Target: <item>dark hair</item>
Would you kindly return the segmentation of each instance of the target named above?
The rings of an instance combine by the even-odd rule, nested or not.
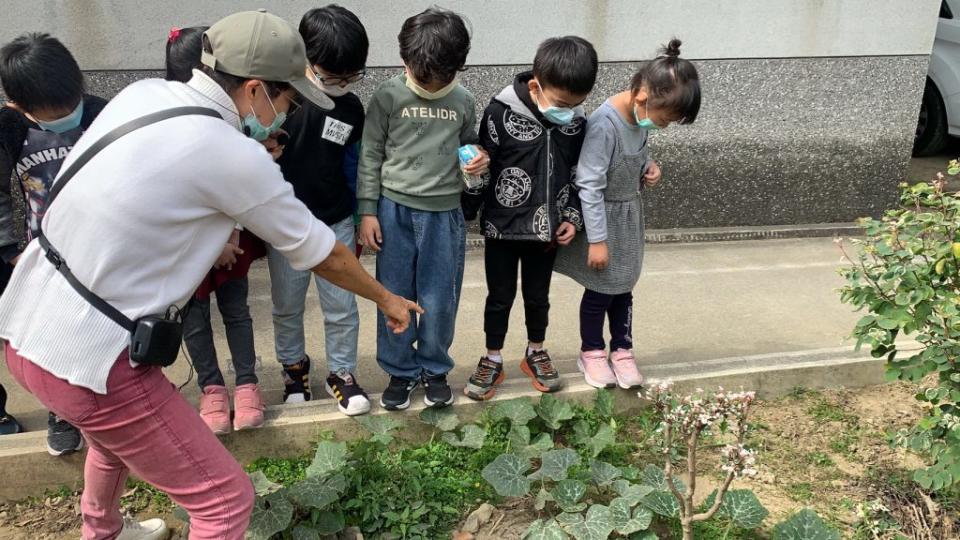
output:
[[[541,43],[537,50],[533,65],[533,74],[543,86],[559,88],[580,95],[588,94],[592,89],[596,80],[598,68],[598,59],[596,51],[590,42],[577,36],[565,36],[561,37],[550,38]]]
[[[312,9],[305,14],[301,20],[299,30],[306,46],[307,57],[312,64],[319,66],[329,73],[336,75],[355,73],[365,68],[369,47],[369,40],[365,29],[358,17],[347,9],[335,4],[331,4],[324,7]]]
[[[678,124],[692,124],[698,115],[701,103],[701,90],[697,71],[692,62],[679,58],[681,41],[675,38],[665,47],[661,48],[659,57],[643,65],[631,80],[630,89],[635,94],[644,86],[649,90],[649,106],[669,110],[679,117]]]
[[[73,109],[82,101],[85,87],[83,75],[75,59],[68,49],[57,39],[45,33],[29,33],[20,36],[0,48],[0,82],[8,99],[14,102],[25,111],[30,112],[47,109]]]
[[[192,76],[192,70],[200,67],[200,60],[202,49],[202,41],[203,33],[209,28],[206,26],[198,26],[171,30],[166,47],[166,80],[184,82],[189,81]]]
[[[198,68],[220,86],[227,94],[232,94],[246,82],[252,78],[244,77],[234,75],[215,69],[203,64]],[[270,81],[262,81],[270,97],[274,98],[290,88],[290,84],[286,82]],[[202,42],[203,51],[212,52],[212,48],[207,39],[203,37]]]
[[[398,36],[401,57],[415,79],[423,85],[433,82],[446,84],[452,81],[465,64],[470,47],[470,34],[462,17],[454,12],[433,7],[406,19]]]

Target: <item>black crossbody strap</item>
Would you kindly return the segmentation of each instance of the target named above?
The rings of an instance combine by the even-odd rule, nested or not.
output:
[[[60,255],[50,244],[46,236],[41,233],[37,238],[45,253],[46,257],[64,277],[71,286],[91,305],[119,325],[132,333],[136,326],[135,322],[128,318],[124,314],[91,291],[77,279]]]
[[[221,118],[220,114],[211,109],[203,107],[177,107],[149,114],[135,119],[119,126],[108,133],[85,150],[56,181],[48,196],[44,210],[49,211],[54,200],[76,173],[103,149],[123,136],[143,127],[168,119],[181,116],[200,115]],[[57,250],[52,246],[43,231],[41,226],[38,236],[38,240],[45,252],[47,258],[81,296],[94,307],[119,325],[132,333],[136,327],[136,323],[91,291],[78,280]]]

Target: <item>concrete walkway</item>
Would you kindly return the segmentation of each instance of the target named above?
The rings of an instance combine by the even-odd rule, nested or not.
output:
[[[841,264],[839,251],[830,238],[807,239],[648,245],[644,273],[635,291],[634,332],[640,366],[657,366],[660,373],[671,364],[679,366],[712,359],[839,347],[859,316],[840,303],[835,289],[843,283],[835,271]],[[486,292],[482,253],[468,254],[456,339],[451,353],[458,363],[449,380],[459,392],[483,351],[483,309]],[[551,322],[547,345],[563,374],[575,372],[579,345],[578,310],[582,288],[567,277],[555,275],[552,296]],[[279,403],[281,384],[274,353],[268,271],[261,261],[251,270],[251,304],[256,332],[257,353],[263,357],[259,372],[269,403]],[[361,328],[358,378],[370,393],[380,393],[388,380],[375,362],[376,347],[374,305],[361,300]],[[306,316],[308,352],[314,359],[314,395],[328,400],[322,388],[324,368],[322,317],[312,286]],[[6,369],[0,369],[0,380],[11,394],[7,409],[32,430],[45,429],[45,415],[39,404],[12,381]],[[522,302],[518,297],[511,319],[511,333],[507,339],[508,377],[521,378],[517,357],[525,343]],[[177,385],[187,381],[189,366],[182,359],[167,372]],[[215,319],[218,350],[226,356],[228,352],[218,315]],[[199,392],[194,378],[183,390],[195,402]],[[228,379],[228,360],[220,359]],[[373,259],[363,261],[372,272]]]

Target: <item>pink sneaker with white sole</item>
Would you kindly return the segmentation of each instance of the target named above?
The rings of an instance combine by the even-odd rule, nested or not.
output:
[[[226,386],[214,385],[210,385],[205,387],[200,398],[200,415],[203,420],[214,433],[218,435],[226,434],[231,431],[229,402],[229,398]]]
[[[586,381],[589,385],[598,388],[613,388],[617,383],[617,379],[608,362],[606,351],[602,350],[589,351],[581,352],[577,364],[579,369],[583,374]]]
[[[261,394],[257,384],[247,384],[236,387],[234,399],[234,429],[238,431],[259,428],[264,425],[264,406]]]
[[[610,354],[610,362],[618,385],[624,389],[628,389],[640,386],[643,383],[644,379],[637,366],[632,350],[618,349]]]

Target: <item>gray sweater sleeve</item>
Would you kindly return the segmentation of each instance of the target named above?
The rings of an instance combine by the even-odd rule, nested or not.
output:
[[[616,128],[606,118],[589,122],[587,131],[580,155],[576,175],[576,184],[579,189],[585,231],[589,243],[604,242],[607,238],[607,224],[604,200],[604,194],[607,184],[607,173],[616,150]]]

